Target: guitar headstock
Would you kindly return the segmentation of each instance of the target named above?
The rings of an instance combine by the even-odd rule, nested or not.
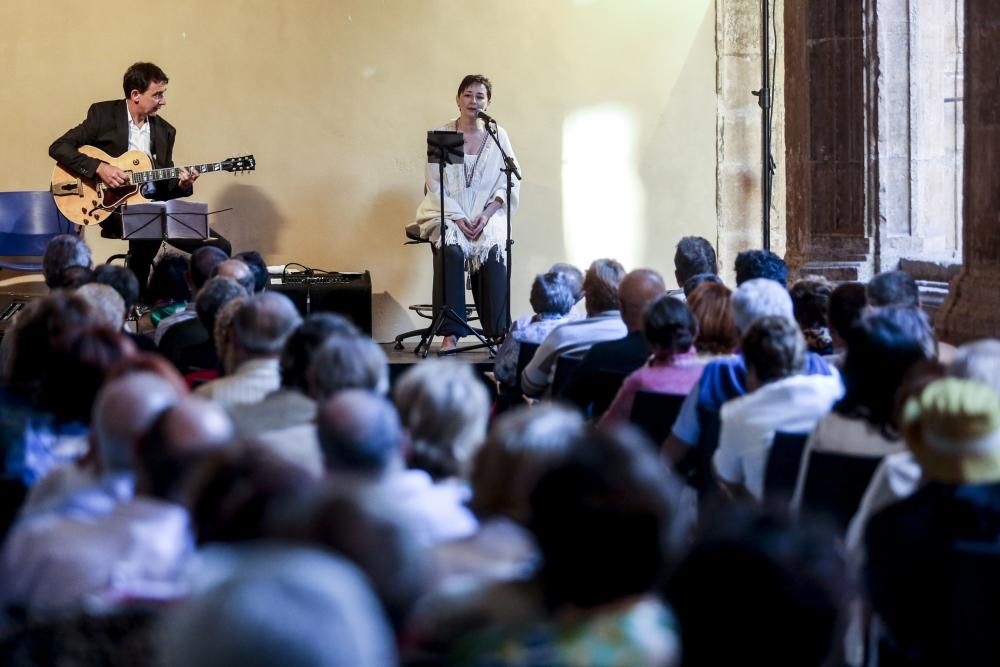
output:
[[[247,172],[255,170],[255,159],[253,155],[248,155],[237,157],[231,157],[225,160],[221,164],[223,170],[229,172]]]

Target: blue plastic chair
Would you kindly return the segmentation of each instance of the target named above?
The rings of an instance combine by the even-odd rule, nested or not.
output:
[[[79,234],[79,228],[60,213],[55,205],[51,194],[47,191],[24,191],[22,192],[0,192],[0,268],[18,271],[34,272],[42,270],[41,259],[50,240],[60,234]],[[36,262],[15,262],[2,259],[11,257],[36,257],[40,260]]]

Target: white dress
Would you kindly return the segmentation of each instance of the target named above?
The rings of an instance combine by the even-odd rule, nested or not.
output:
[[[464,218],[471,220],[485,209],[489,203],[498,198],[507,204],[494,213],[477,240],[470,240],[453,224],[446,224],[446,242],[461,247],[473,270],[485,262],[494,246],[498,248],[501,262],[506,263],[507,214],[516,212],[520,185],[517,179],[513,179],[510,202],[506,202],[506,180],[503,157],[492,138],[487,136],[479,155],[465,154],[465,165],[446,165],[444,171],[444,208],[446,222]],[[417,210],[413,226],[420,237],[440,247],[441,196],[438,163],[428,163],[426,170],[426,194]],[[505,152],[517,163],[507,134],[502,127],[496,126],[499,140]],[[456,121],[437,129],[443,131],[456,131]]]

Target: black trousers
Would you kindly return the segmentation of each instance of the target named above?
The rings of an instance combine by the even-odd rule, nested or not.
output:
[[[479,317],[480,327],[486,337],[496,337],[508,330],[510,321],[506,282],[506,267],[500,260],[500,249],[495,246],[477,271],[471,273],[470,278],[474,301]],[[466,320],[465,258],[462,249],[456,245],[445,245],[441,251],[432,245],[434,252],[434,272],[433,301],[435,314],[441,302],[443,280],[445,289],[443,303],[451,308],[459,321],[449,316],[439,331],[441,335],[466,335],[468,331],[463,324]]]

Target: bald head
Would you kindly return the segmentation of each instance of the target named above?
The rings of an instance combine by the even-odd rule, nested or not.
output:
[[[213,277],[221,276],[229,278],[240,284],[246,291],[248,295],[254,292],[255,279],[252,271],[246,263],[240,260],[234,259],[227,259],[216,266],[212,274]]]
[[[320,404],[317,419],[317,428],[325,466],[329,472],[348,472],[368,474],[379,474],[385,471],[400,454],[403,437],[399,417],[393,405],[387,400],[371,392],[357,389],[349,389],[338,392],[331,398]]]
[[[235,434],[233,423],[223,408],[216,403],[194,396],[187,396],[177,402],[162,414],[156,425],[157,434],[165,449],[174,452],[183,452],[196,449],[209,448],[227,445],[231,442]]]
[[[131,373],[106,384],[98,394],[94,404],[92,422],[92,437],[97,447],[102,465],[107,472],[124,472],[132,469],[132,449],[135,443],[148,432],[159,415],[179,400],[180,396],[176,388],[168,381],[154,373],[145,371]]]
[[[663,278],[658,272],[650,269],[637,269],[625,275],[620,284],[618,289],[622,318],[630,332],[641,330],[643,325],[643,313],[646,305],[664,293],[666,288]]]

